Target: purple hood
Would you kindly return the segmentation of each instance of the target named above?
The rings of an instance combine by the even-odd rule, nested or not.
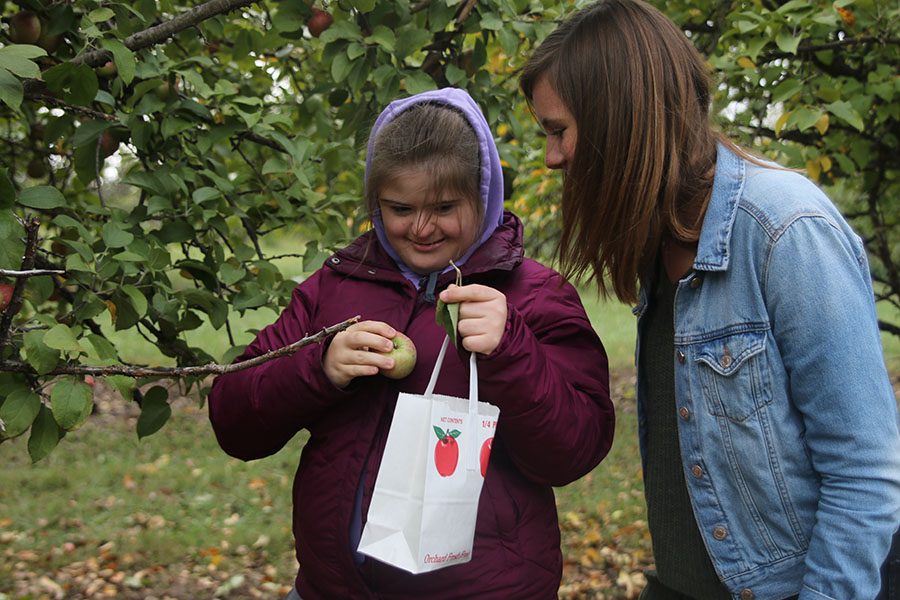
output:
[[[481,235],[455,264],[461,265],[488,239],[503,219],[503,178],[499,154],[489,126],[480,108],[466,91],[456,88],[444,88],[426,92],[391,102],[382,112],[377,119],[370,134],[367,152],[366,173],[368,174],[374,142],[381,128],[411,106],[422,103],[440,103],[454,107],[462,113],[474,130],[479,141],[481,165],[481,178],[480,187],[484,210],[484,223]],[[417,286],[422,276],[405,265],[395,250],[387,240],[380,215],[376,213],[373,217],[373,224],[378,240],[392,259],[396,262],[404,276]],[[449,265],[444,271],[450,270]]]

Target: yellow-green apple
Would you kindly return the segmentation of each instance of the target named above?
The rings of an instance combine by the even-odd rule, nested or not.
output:
[[[404,378],[410,374],[415,366],[417,355],[415,346],[410,338],[403,333],[397,332],[392,341],[393,346],[392,350],[384,354],[394,359],[394,367],[388,370],[382,369],[380,371],[384,376],[393,379],[400,379]]]

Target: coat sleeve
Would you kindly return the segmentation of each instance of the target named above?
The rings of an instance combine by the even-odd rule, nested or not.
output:
[[[816,215],[796,219],[774,242],[766,268],[765,294],[773,332],[789,378],[791,399],[802,416],[809,455],[820,482],[817,513],[808,548],[802,598],[874,598],[879,588],[879,571],[900,518],[900,441],[897,406],[884,365],[866,257],[860,243],[855,244],[832,222]]]
[[[479,360],[480,397],[500,407],[498,435],[512,460],[525,476],[537,483],[557,486],[566,485],[591,471],[607,454],[612,444],[615,422],[613,405],[610,399],[607,356],[600,340],[590,324],[575,288],[553,272],[542,285],[531,292],[526,306],[510,306],[505,332],[500,344],[491,355]]]
[[[306,427],[346,393],[332,384],[325,374],[322,365],[324,344],[310,344],[291,355],[275,359],[247,369],[218,376],[214,382],[208,399],[210,419],[220,446],[230,455],[245,460],[260,458],[276,453],[301,429]],[[245,360],[288,345],[312,333],[311,316],[315,312],[322,271],[318,272],[294,289],[291,301],[275,322],[262,330],[237,360]]]

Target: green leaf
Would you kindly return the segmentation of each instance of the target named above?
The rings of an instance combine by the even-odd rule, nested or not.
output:
[[[53,209],[65,206],[65,199],[62,193],[54,187],[50,186],[35,186],[24,190],[19,194],[18,203],[29,208],[40,209]]]
[[[168,396],[168,392],[162,386],[154,386],[145,394],[141,403],[141,413],[137,421],[137,432],[139,439],[149,436],[158,431],[167,421],[171,415],[171,408],[167,402]]]
[[[101,133],[113,126],[111,122],[98,120],[96,121],[86,121],[79,125],[72,137],[72,148],[78,148],[95,141],[99,138]],[[96,146],[92,145],[90,149],[95,150]]]
[[[481,28],[486,30],[497,31],[501,30],[503,27],[503,23],[502,19],[493,13],[488,13],[481,17]]]
[[[66,377],[61,379],[55,384],[51,393],[51,406],[53,415],[59,426],[68,431],[76,429],[82,425],[90,415],[93,407],[93,395],[92,388],[75,377]]]
[[[86,336],[94,348],[98,357],[103,360],[118,360],[118,355],[114,345],[105,338],[99,335],[93,333]]]
[[[43,340],[44,344],[50,348],[66,352],[80,352],[84,349],[80,345],[71,329],[67,325],[59,323],[46,332]]]
[[[863,120],[859,113],[855,110],[849,102],[845,101],[838,101],[825,105],[829,112],[842,119],[859,131],[863,131],[865,127]]]
[[[39,375],[43,375],[53,370],[58,364],[60,356],[60,352],[47,346],[44,341],[45,331],[36,330],[24,333],[24,348],[26,361],[37,371]]]
[[[416,27],[413,27],[402,30],[397,38],[396,51],[396,58],[400,60],[413,53],[431,40],[431,35],[429,31]]]
[[[4,170],[0,170],[0,208],[8,208],[12,207],[15,201],[15,189],[10,179]]]
[[[784,52],[791,54],[796,54],[796,52],[801,40],[801,36],[794,36],[789,30],[781,30],[776,36],[776,45]]]
[[[784,101],[793,96],[802,90],[802,85],[798,80],[791,78],[780,82],[772,91],[772,97],[771,99],[773,103],[779,103]]]
[[[24,232],[23,228],[16,219],[12,211],[0,211],[0,268],[9,269],[20,269],[24,252],[24,244],[23,240]]]
[[[24,89],[22,83],[7,70],[0,68],[0,100],[7,105],[13,110],[18,112],[24,97]]]
[[[53,67],[43,72],[43,79],[52,91],[62,94],[65,101],[78,105],[87,105],[92,102],[99,88],[99,83],[96,74],[92,68],[83,64],[74,64],[67,61]]]
[[[426,73],[418,71],[413,72],[407,72],[405,79],[406,89],[409,94],[416,94],[431,90],[436,89],[436,85],[433,79]]]
[[[446,67],[446,76],[449,83],[453,85],[456,85],[466,80],[467,78],[466,72],[458,67],[452,64],[448,64]]]
[[[100,8],[93,10],[88,14],[88,18],[91,22],[96,23],[100,23],[106,21],[110,19],[115,15],[114,11],[108,8]]]
[[[41,404],[40,397],[29,389],[17,389],[8,395],[0,408],[0,421],[2,425],[0,429],[0,439],[9,439],[22,434],[31,426],[39,411]]]
[[[129,49],[120,41],[116,39],[104,39],[100,44],[113,54],[113,60],[117,68],[118,74],[126,85],[130,84],[134,79],[136,68],[136,60],[133,52]]]
[[[50,410],[41,404],[38,414],[33,423],[27,446],[29,454],[33,463],[37,462],[48,456],[57,445],[65,433],[56,422]]]
[[[357,10],[362,13],[366,13],[370,12],[374,10],[376,4],[375,0],[350,0],[350,4]]]
[[[41,75],[40,68],[36,63],[29,59],[28,52],[25,53],[8,50],[20,47],[18,45],[14,45],[0,48],[0,69],[4,69],[22,78],[29,78],[40,79]],[[26,48],[33,48],[33,46],[26,46]]]
[[[352,63],[346,53],[342,52],[335,56],[331,66],[331,74],[335,83],[340,83],[348,76],[352,67]]]
[[[443,439],[446,435],[444,431],[439,427],[437,426],[433,426],[433,429],[439,439]]]
[[[11,57],[26,59],[32,59],[48,55],[43,48],[33,45],[25,44],[14,44],[0,48],[0,67],[3,67],[3,62],[6,58]]]
[[[102,229],[102,237],[108,248],[122,248],[131,244],[134,239],[134,235],[122,228],[122,224],[112,221],[105,224]]]
[[[126,284],[121,287],[122,292],[126,294],[131,301],[133,307],[138,317],[143,317],[147,312],[148,306],[148,302],[144,294],[135,286]]]
[[[455,439],[459,437],[461,435],[461,431],[455,429],[448,432],[446,434]]]
[[[457,328],[459,317],[459,303],[447,304],[438,298],[436,305],[436,320],[437,324],[444,328],[454,345],[457,345]]]
[[[222,197],[221,191],[212,187],[202,187],[195,190],[192,194],[192,198],[195,203],[200,204]]]
[[[395,52],[396,37],[393,31],[382,25],[377,25],[370,36],[364,41],[369,42],[373,42],[390,52]]]

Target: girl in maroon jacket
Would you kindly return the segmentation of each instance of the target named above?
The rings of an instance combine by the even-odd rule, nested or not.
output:
[[[563,567],[553,487],[568,484],[592,470],[608,452],[613,439],[614,415],[609,396],[607,358],[574,289],[555,272],[523,256],[521,221],[503,208],[503,182],[498,153],[487,122],[474,101],[461,89],[442,89],[395,101],[378,117],[370,137],[366,173],[366,201],[374,228],[328,259],[324,266],[296,288],[291,302],[275,323],[262,330],[240,359],[246,359],[283,346],[359,313],[363,321],[334,336],[327,344],[304,347],[295,354],[216,378],[209,399],[210,418],[221,447],[231,455],[248,461],[278,452],[301,428],[310,431],[295,478],[293,526],[300,568],[290,597],[317,600],[352,598],[419,599],[471,598],[540,600],[556,597]],[[461,347],[445,359],[435,393],[458,396],[468,394],[467,355],[478,353],[479,399],[500,407],[500,416],[481,495],[471,562],[415,576],[356,552],[399,391],[422,394],[446,332],[434,322],[436,296],[449,303],[459,303]],[[379,374],[394,364],[385,354],[397,332],[405,332],[415,343],[419,359],[413,373],[399,381]],[[449,285],[455,278],[450,259],[462,269],[464,286]]]

